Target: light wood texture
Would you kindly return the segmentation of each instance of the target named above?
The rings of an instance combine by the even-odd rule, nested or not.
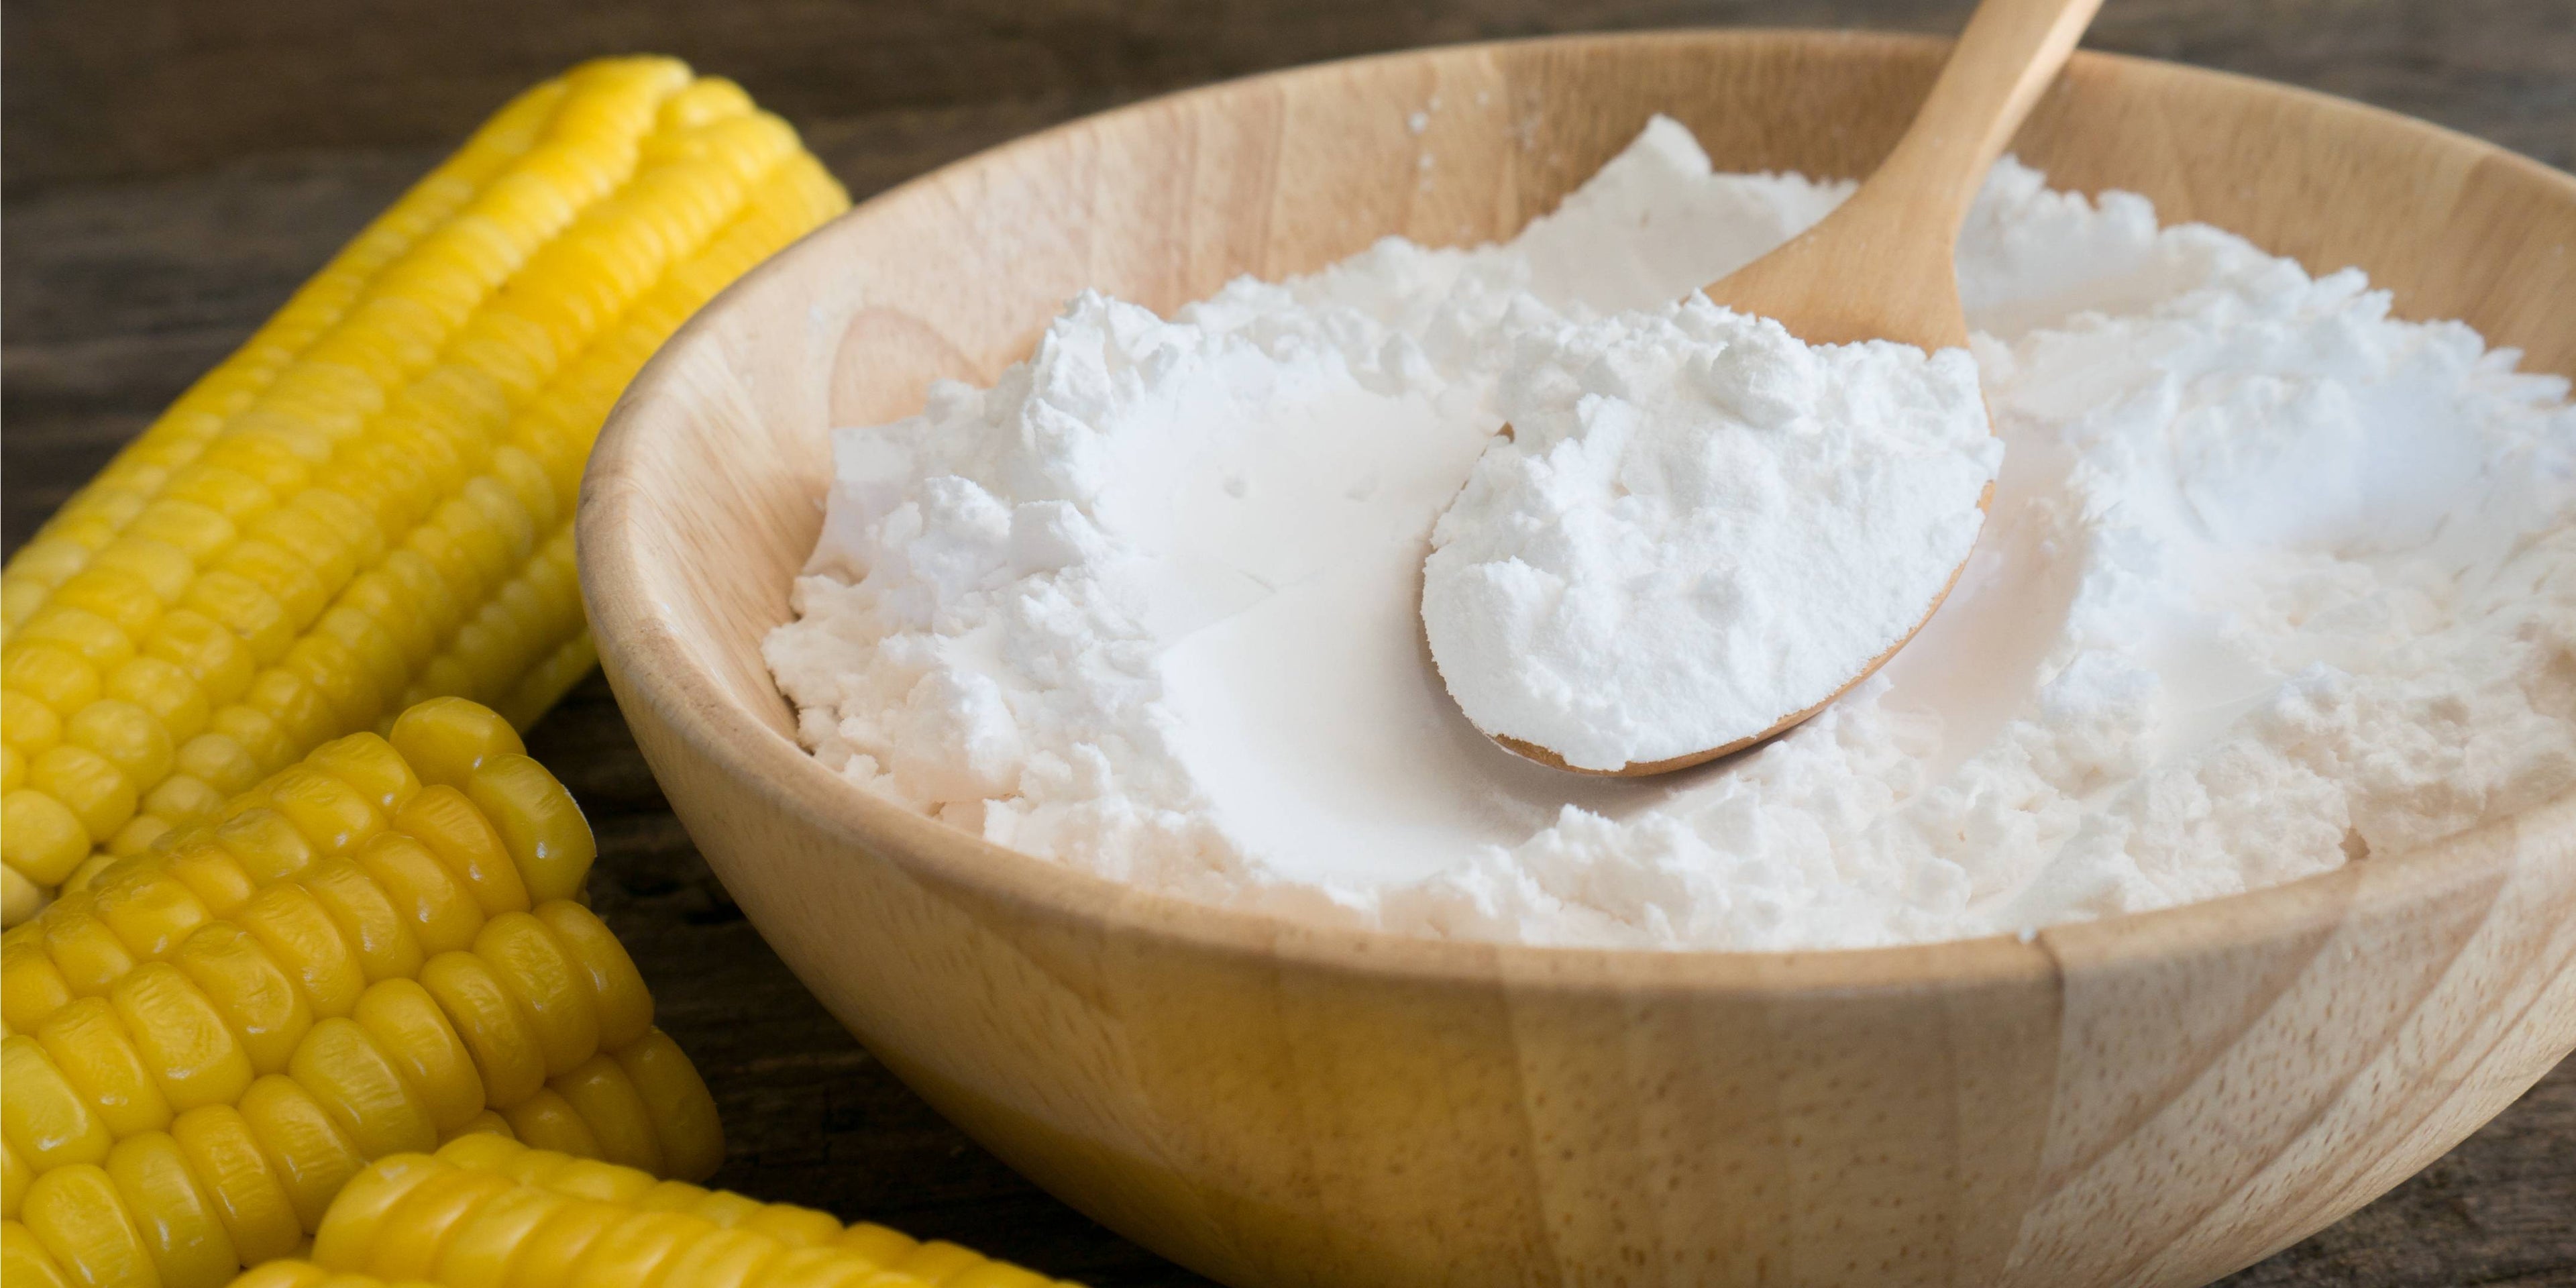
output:
[[[753,274],[684,330],[630,390],[593,460],[581,517],[587,602],[623,709],[675,808],[746,912],[818,997],[892,1069],[1006,1160],[1103,1222],[1214,1277],[1242,1285],[1471,1283],[2192,1284],[2248,1263],[2363,1204],[2467,1134],[2576,1045],[2576,800],[2430,847],[2248,897],[2014,938],[1882,951],[1777,955],[1600,953],[1395,939],[1194,908],[1010,854],[856,792],[804,756],[756,653],[819,526],[827,427],[911,412],[928,378],[992,379],[1083,286],[1170,308],[1235,275],[1313,270],[1391,231],[1441,243],[1505,236],[1596,167],[1659,109],[1691,125],[1720,165],[1854,175],[1879,158],[1934,75],[1941,45],[1888,38],[1715,33],[1466,47],[1309,69],[1160,100],[1029,138],[873,200]],[[2142,190],[2171,218],[2219,222],[2321,270],[2364,265],[2410,317],[2461,316],[2548,371],[2576,365],[2576,181],[2473,141],[2336,100],[2164,65],[2079,55],[2015,144],[2063,186]],[[1404,123],[1437,95],[1444,106],[1419,138]]]
[[[2072,52],[2102,0],[1983,0],[1908,128],[1875,172],[1837,210],[1787,243],[1705,288],[1712,302],[1776,320],[1808,344],[1848,344],[1881,338],[1930,350],[1966,346],[1968,334],[1953,267],[1957,235],[1987,173]]]

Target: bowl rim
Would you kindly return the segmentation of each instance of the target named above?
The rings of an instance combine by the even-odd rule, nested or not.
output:
[[[2407,852],[2370,856],[2326,873],[2195,903],[1974,938],[1886,946],[1789,950],[1562,946],[1428,936],[1307,920],[1289,913],[1216,905],[1133,885],[986,841],[850,784],[734,701],[712,675],[697,667],[657,607],[656,578],[631,534],[651,521],[650,502],[635,476],[637,451],[691,352],[706,342],[729,300],[745,299],[775,277],[803,272],[831,233],[977,171],[1144,114],[1370,64],[1540,46],[1565,49],[1691,40],[1711,50],[1765,44],[1820,47],[1868,61],[1946,50],[1948,38],[1862,30],[1706,27],[1571,34],[1417,47],[1290,67],[1167,93],[1072,119],[971,154],[877,193],[760,263],[685,323],[640,371],[612,409],[584,473],[577,520],[580,580],[593,634],[623,711],[639,702],[720,776],[831,839],[888,863],[915,884],[1047,924],[1135,936],[1218,957],[1424,984],[1509,982],[1518,991],[1591,994],[1730,993],[1752,996],[2054,983],[2078,960],[2095,969],[2213,954],[2330,930],[2358,915],[2390,914],[2463,887],[2500,887],[2516,865],[2521,819],[2576,807],[2576,792]],[[2186,91],[2282,97],[2365,123],[2534,170],[2576,207],[2576,178],[2474,136],[2319,91],[2156,59],[2081,49],[2072,69],[2112,67]]]

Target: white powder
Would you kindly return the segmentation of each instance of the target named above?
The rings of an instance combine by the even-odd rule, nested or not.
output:
[[[1572,766],[1600,770],[1675,758],[1747,740],[1840,691],[1922,622],[1972,548],[2003,447],[1989,432],[1973,360],[1960,348],[1935,353],[1883,341],[1809,349],[1775,323],[1724,311],[1695,296],[1681,308],[1534,329],[1515,336],[1495,398],[1514,431],[1489,443],[1457,499],[1434,527],[1421,606],[1428,642],[1446,686],[1478,729],[1547,748]]]
[[[828,525],[767,656],[817,756],[860,786],[1011,847],[1188,897],[1417,932],[1558,943],[1765,948],[1865,945],[1992,933],[2224,895],[2418,844],[2576,788],[2576,417],[2563,380],[2522,374],[2463,325],[2400,323],[2351,271],[2315,280],[2222,231],[2157,225],[2142,199],[2055,195],[2022,166],[1999,166],[1962,241],[1960,269],[1986,395],[2007,450],[1984,532],[1945,608],[1880,675],[1761,751],[1660,780],[1578,779],[1502,752],[1459,715],[1426,657],[1417,609],[1430,530],[1506,416],[1515,353],[1601,329],[1721,325],[1671,303],[1819,218],[1848,188],[1779,177],[1714,175],[1680,127],[1662,123],[1510,246],[1435,252],[1392,240],[1314,278],[1235,285],[1169,321],[1095,295],[1074,300],[1031,358],[987,392],[943,383],[919,418],[838,433]]]

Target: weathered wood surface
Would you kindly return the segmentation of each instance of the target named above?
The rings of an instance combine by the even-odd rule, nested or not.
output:
[[[0,207],[0,533],[14,546],[162,403],[251,329],[333,247],[508,91],[586,53],[661,48],[743,81],[796,122],[857,195],[1057,119],[1164,89],[1283,64],[1409,44],[1582,28],[1724,23],[1947,29],[1966,11],[1964,0],[1473,0],[1111,4],[1093,0],[819,4],[808,0],[583,5],[536,17],[512,0],[408,0],[353,10],[315,0],[200,0],[194,4],[33,0],[6,5],[0,117],[7,197]],[[695,1054],[724,1106],[732,1155],[720,1183],[896,1224],[1101,1284],[1196,1283],[1032,1189],[940,1120],[839,1031],[734,910],[664,806],[601,683],[592,680],[534,733],[532,749],[567,779],[600,829],[603,856],[594,896],[656,986],[664,1022]],[[2262,75],[2361,98],[2491,138],[2562,167],[2576,166],[2576,0],[2114,0],[2087,43]],[[2494,1123],[2406,1185],[2336,1227],[2228,1281],[2244,1285],[2576,1284],[2576,1062],[2569,1062]]]

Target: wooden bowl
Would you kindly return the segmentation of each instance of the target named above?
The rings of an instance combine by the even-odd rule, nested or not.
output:
[[[1932,40],[1788,32],[1690,32],[1458,47],[1299,69],[1156,100],[1016,141],[872,200],[779,256],[704,310],[633,384],[597,447],[578,530],[590,621],[620,701],[673,806],[739,903],[790,966],[887,1066],[1002,1158],[1100,1222],[1234,1285],[1658,1283],[2091,1285],[2200,1283],[2280,1249],[2382,1193],[2497,1113],[2576,1044],[2576,798],[2441,843],[2240,898],[2013,937],[1886,950],[1772,954],[1581,951],[1407,939],[1205,909],[1006,852],[849,787],[806,756],[757,651],[820,527],[828,428],[912,413],[933,377],[988,381],[1025,353],[1066,296],[1089,286],[1168,310],[1241,275],[1312,271],[1392,232],[1443,244],[1506,238],[1666,111],[1692,127],[1720,167],[1862,175],[1896,136],[1945,52]],[[2144,192],[2167,220],[2209,220],[2321,271],[2360,264],[2410,317],[2462,317],[2542,370],[2576,368],[2576,180],[2465,137],[2338,100],[2174,65],[2080,55],[2017,143],[2060,187]],[[1438,96],[1427,134],[1406,122]]]

